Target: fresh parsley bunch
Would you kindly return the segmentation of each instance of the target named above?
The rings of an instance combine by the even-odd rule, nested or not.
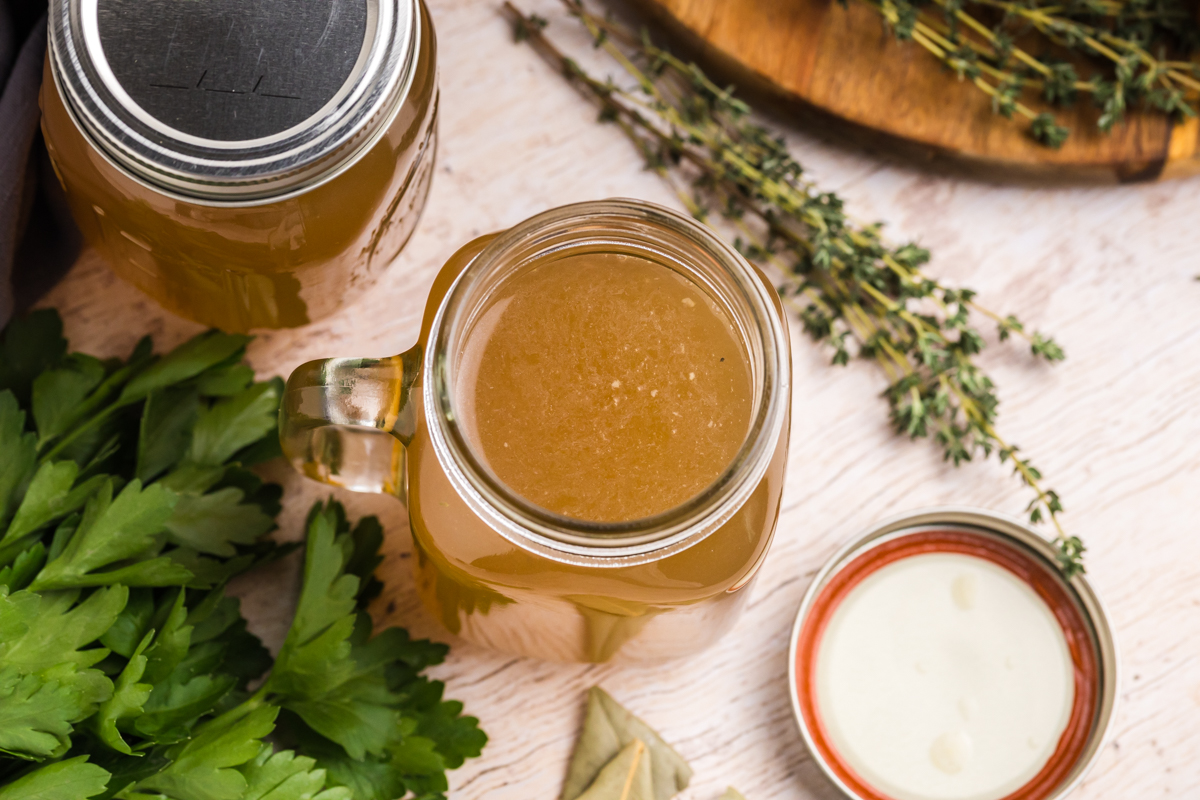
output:
[[[247,466],[279,454],[275,425],[281,382],[258,382],[242,360],[248,338],[210,331],[157,358],[144,338],[128,360],[103,361],[68,350],[57,313],[43,310],[11,324],[0,341],[0,800],[110,798],[145,800],[391,800],[409,795],[439,799],[447,787],[445,771],[478,754],[487,738],[457,702],[442,701],[442,684],[421,676],[423,668],[441,661],[447,649],[392,628],[374,636],[364,605],[380,588],[372,577],[383,533],[376,518],[364,518],[353,530],[337,502],[315,507],[309,517],[304,577],[298,610],[276,661],[249,631],[236,599],[223,594],[227,580],[291,549],[262,539],[275,525],[281,489],[262,482]]]

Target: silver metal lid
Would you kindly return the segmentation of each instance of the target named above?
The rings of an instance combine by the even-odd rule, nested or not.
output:
[[[83,132],[101,152],[132,175],[158,189],[193,200],[243,202],[272,198],[315,185],[349,164],[376,141],[395,116],[411,84],[421,34],[418,0],[51,0],[49,50],[53,77],[66,105]]]

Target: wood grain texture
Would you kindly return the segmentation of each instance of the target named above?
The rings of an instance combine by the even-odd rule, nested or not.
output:
[[[1100,111],[1087,101],[1054,113],[1072,132],[1065,145],[1056,151],[1037,144],[1027,133],[1028,122],[1020,116],[1009,122],[992,112],[991,99],[967,80],[959,80],[919,45],[898,42],[883,30],[878,14],[864,3],[851,0],[844,6],[835,0],[645,0],[704,50],[788,95],[859,127],[914,145],[918,149],[990,167],[1017,170],[1026,176],[1132,181],[1187,175],[1200,168],[1196,155],[1197,125],[1175,124],[1159,114],[1133,112],[1107,136],[1094,126]],[[1033,100],[1023,98],[1035,110],[1052,110]]]
[[[1200,416],[1200,290],[1195,209],[1200,207],[1200,179],[1103,188],[1031,189],[934,176],[857,151],[844,151],[772,121],[818,183],[845,196],[853,217],[888,220],[891,237],[916,239],[933,250],[932,274],[979,289],[983,301],[1059,336],[1070,358],[1055,368],[1031,363],[1021,347],[993,342],[982,360],[1000,386],[1002,431],[1026,450],[1065,498],[1069,529],[1087,539],[1089,576],[1109,608],[1124,668],[1114,738],[1073,800],[1200,797]],[[585,689],[598,682],[663,733],[698,773],[682,800],[713,800],[731,783],[753,800],[834,798],[814,767],[793,725],[786,684],[787,633],[814,570],[844,542],[883,517],[935,504],[969,504],[1018,515],[1027,499],[1019,484],[994,462],[948,467],[929,442],[899,440],[887,428],[882,375],[868,363],[837,369],[793,327],[795,390],[791,458],[779,533],[744,617],[727,639],[695,659],[649,668],[555,665],[487,652],[448,637],[420,608],[408,567],[410,544],[403,508],[393,499],[340,493],[353,514],[378,513],[387,527],[387,590],[378,610],[422,635],[452,643],[450,659],[435,671],[493,737],[484,755],[451,775],[452,796],[464,800],[555,800],[580,721]],[[432,0],[442,53],[442,148],[429,206],[412,242],[371,295],[332,318],[298,330],[262,333],[249,350],[260,375],[283,374],[316,357],[391,354],[407,348],[416,336],[425,294],[442,262],[467,239],[565,202],[628,195],[674,205],[673,196],[641,163],[617,129],[595,124],[595,111],[526,47],[515,45],[494,4],[477,0]],[[160,310],[89,253],[44,303],[61,308],[72,343],[98,355],[126,354],[146,331],[165,349],[200,329]],[[298,578],[294,558],[237,585],[254,629],[277,648],[294,602]],[[274,464],[268,474],[287,486],[280,536],[297,538],[307,506],[328,491]],[[593,55],[585,36],[559,14],[556,0],[519,0],[552,20],[549,33],[587,59]]]

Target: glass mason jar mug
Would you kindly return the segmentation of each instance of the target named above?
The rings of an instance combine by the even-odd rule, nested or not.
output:
[[[49,41],[42,92],[43,131],[51,158],[79,227],[117,273],[177,314],[231,331],[301,325],[335,311],[370,286],[406,243],[423,208],[433,172],[437,109],[436,46],[432,22],[422,0],[234,0],[51,0]]]
[[[309,477],[360,491],[392,493],[407,501],[414,543],[417,585],[425,605],[451,631],[484,646],[559,661],[653,661],[687,655],[713,643],[735,622],[773,536],[779,511],[790,428],[790,352],[784,311],[770,282],[728,245],[691,219],[642,201],[610,200],[562,207],[467,244],[449,260],[434,282],[417,345],[401,355],[383,359],[338,358],[302,364],[289,378],[281,410],[281,438],[287,458]]]

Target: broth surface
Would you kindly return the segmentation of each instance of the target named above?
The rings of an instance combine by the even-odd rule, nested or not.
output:
[[[727,468],[746,439],[753,407],[753,385],[746,352],[731,318],[700,286],[672,269],[637,256],[615,253],[576,253],[530,266],[500,284],[469,332],[460,357],[457,402],[468,435],[496,475],[517,493],[541,507],[577,519],[601,522],[629,521],[668,510],[699,494]]]

